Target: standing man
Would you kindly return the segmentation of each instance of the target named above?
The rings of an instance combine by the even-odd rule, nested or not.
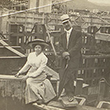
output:
[[[62,58],[62,64],[60,74],[60,78],[59,93],[58,95],[59,97],[64,87],[65,89],[66,94],[68,97],[68,101],[73,101],[74,99],[74,82],[76,75],[77,70],[78,68],[81,55],[82,39],[81,31],[80,30],[76,30],[74,26],[73,28],[69,17],[67,14],[65,14],[61,16],[62,23],[65,31],[61,36],[60,39],[60,50]]]

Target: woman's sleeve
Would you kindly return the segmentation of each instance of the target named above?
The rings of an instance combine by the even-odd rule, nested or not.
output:
[[[41,74],[44,69],[45,68],[48,61],[49,60],[45,57],[44,57],[41,62],[39,67],[36,71],[31,73],[32,74],[27,75],[30,77],[36,77]]]
[[[27,72],[30,67],[29,62],[29,57],[28,55],[27,60],[24,66],[20,69],[19,73],[21,74]]]

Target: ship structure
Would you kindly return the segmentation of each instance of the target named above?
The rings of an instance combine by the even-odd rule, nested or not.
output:
[[[67,2],[72,2],[65,0],[60,1],[54,0],[8,0],[8,4],[7,7],[3,8],[4,4],[0,8],[0,63],[1,61],[0,68],[0,108],[3,110],[26,110],[30,109],[35,110],[100,110],[106,110],[110,109],[110,74],[109,76],[110,70],[110,14],[107,12],[101,12],[99,13],[96,9],[92,12],[86,9],[84,10],[74,9],[76,10],[70,9],[66,6]],[[47,104],[43,104],[39,105],[35,103],[32,105],[27,107],[24,103],[24,94],[25,82],[22,82],[22,78],[17,79],[14,75],[16,74],[25,63],[28,54],[33,51],[27,44],[37,38],[43,39],[51,45],[45,49],[45,55],[49,58],[48,64],[45,69],[48,74],[48,78],[51,82],[57,95],[58,92],[59,82],[60,81],[59,76],[59,71],[61,67],[61,57],[59,54],[59,39],[62,32],[64,32],[60,17],[64,13],[68,14],[70,17],[73,25],[76,30],[82,31],[82,50],[81,48],[82,57],[79,66],[76,70],[77,70],[76,79],[74,82],[75,92],[75,97],[78,103],[72,102],[67,101],[66,97],[62,97],[57,101],[51,101]]]

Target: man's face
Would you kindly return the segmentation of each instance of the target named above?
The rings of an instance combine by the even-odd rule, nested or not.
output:
[[[64,22],[63,25],[66,30],[69,30],[71,28],[71,24],[70,21],[66,21],[68,22]]]

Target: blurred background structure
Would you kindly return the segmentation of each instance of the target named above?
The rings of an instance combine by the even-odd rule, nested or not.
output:
[[[95,4],[87,0],[31,0],[0,0],[0,63],[1,61],[0,68],[0,75],[12,75],[16,73],[22,66],[25,63],[27,55],[34,49],[28,49],[27,44],[28,42],[33,40],[36,38],[41,38],[50,43],[51,46],[45,49],[45,53],[49,59],[48,66],[52,69],[53,73],[58,73],[60,68],[61,64],[59,53],[59,40],[60,34],[64,31],[62,25],[60,18],[61,15],[66,13],[70,16],[73,26],[77,30],[82,31],[82,41],[83,45],[82,50],[82,58],[78,68],[76,78],[82,78],[81,82],[79,81],[80,86],[75,85],[76,89],[76,95],[86,98],[86,102],[85,105],[102,107],[100,101],[106,101],[102,103],[109,105],[110,99],[110,74],[109,76],[110,70],[109,68],[110,64],[110,9],[108,5],[103,6],[95,3]],[[7,85],[5,89],[2,87],[7,83],[3,83],[2,77],[0,81],[1,85],[2,96],[4,92],[5,93],[10,93],[10,88],[8,92]],[[58,80],[52,80],[55,87]]]

